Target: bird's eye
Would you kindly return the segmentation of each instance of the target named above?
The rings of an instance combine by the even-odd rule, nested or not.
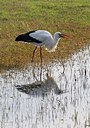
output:
[[[58,33],[59,38],[60,37],[60,33]]]

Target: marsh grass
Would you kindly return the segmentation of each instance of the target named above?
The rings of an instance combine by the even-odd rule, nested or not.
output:
[[[20,1],[22,0],[10,0],[8,1],[4,0],[0,0],[0,71],[1,69],[5,70],[13,68],[21,68],[30,63],[31,61],[32,54],[34,47],[31,43],[31,45],[15,42],[15,37],[19,34],[24,33],[31,30],[42,29],[49,30],[52,34],[57,31],[62,31],[60,32],[65,33],[71,36],[72,37],[68,40],[61,39],[63,40],[61,40],[55,53],[50,53],[48,54],[43,48],[43,61],[46,62],[51,61],[55,59],[65,60],[66,59],[79,49],[84,47],[85,45],[90,43],[89,39],[90,39],[89,34],[90,36],[90,15],[89,17],[90,9],[90,4],[89,0],[66,0],[68,1],[62,0],[53,0],[47,1],[49,0],[42,0],[44,1],[38,0],[31,0],[33,1],[26,0]],[[35,62],[39,62],[40,58],[39,57],[39,50],[37,50],[35,58]]]

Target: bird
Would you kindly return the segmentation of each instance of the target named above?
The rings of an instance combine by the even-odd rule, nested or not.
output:
[[[21,34],[16,37],[15,41],[21,41],[34,44],[35,45],[35,49],[34,49],[31,62],[34,62],[34,58],[35,52],[38,46],[39,48],[40,46],[40,52],[41,64],[42,62],[42,46],[46,46],[45,47],[48,52],[54,52],[57,47],[58,43],[61,38],[68,38],[68,35],[64,34],[63,34],[60,32],[55,32],[53,36],[52,35],[51,33],[46,30],[33,30],[26,33],[22,34]]]

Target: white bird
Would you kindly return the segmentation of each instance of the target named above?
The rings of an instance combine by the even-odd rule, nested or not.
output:
[[[33,52],[32,61],[33,62],[35,52],[38,46],[40,46],[40,53],[41,63],[42,61],[42,46],[45,46],[47,50],[47,51],[51,52],[55,51],[55,50],[60,39],[61,38],[68,38],[68,36],[59,32],[56,32],[53,37],[51,34],[51,33],[45,30],[33,30],[35,31],[31,31],[24,34],[22,34],[16,37],[15,41],[22,41],[30,43],[32,43],[36,46]]]

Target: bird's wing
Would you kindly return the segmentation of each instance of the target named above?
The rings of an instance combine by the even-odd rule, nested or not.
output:
[[[52,38],[52,36],[48,31],[42,30],[35,30],[37,31],[32,31],[28,33],[30,37],[31,37],[41,42],[43,42],[49,38]]]
[[[31,31],[29,32],[28,32],[24,34],[22,34],[16,37],[15,41],[19,41],[30,42],[36,42],[41,44],[42,42],[30,36],[31,33],[35,33],[35,31]]]

